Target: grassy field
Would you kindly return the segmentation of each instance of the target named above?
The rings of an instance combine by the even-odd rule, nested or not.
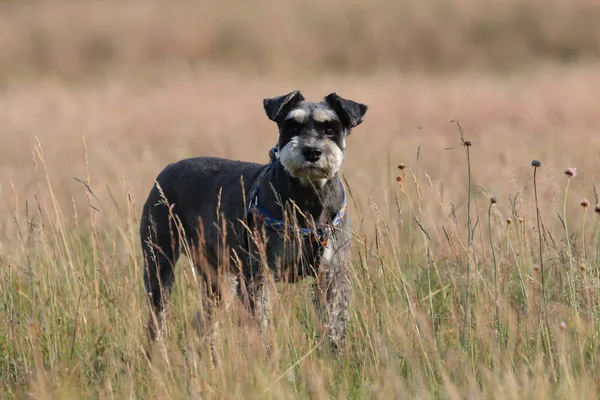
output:
[[[416,45],[389,52],[389,58],[374,57],[368,71],[359,72],[367,50],[343,62],[345,72],[324,62],[324,49],[296,46],[315,58],[295,66],[287,49],[291,36],[264,42],[269,29],[255,31],[269,54],[263,66],[238,54],[209,56],[199,44],[237,14],[242,26],[265,26],[261,12],[214,5],[207,17],[200,6],[168,8],[155,2],[59,2],[60,10],[44,2],[21,5],[11,2],[0,3],[0,39],[15,46],[1,46],[0,140],[0,398],[597,398],[600,393],[600,216],[595,211],[600,126],[598,65],[594,62],[598,25],[589,23],[599,10],[595,2],[529,2],[550,16],[534,26],[560,22],[569,35],[540,34],[547,42],[569,39],[582,59],[547,58],[530,49],[472,47],[459,35],[456,46],[475,63],[457,68],[450,42],[441,44],[448,57],[437,60],[452,73],[432,74],[427,50],[408,67],[397,61],[396,54],[418,54]],[[308,99],[318,99],[333,91],[371,106],[364,123],[348,139],[348,154],[342,170],[350,186],[354,236],[351,276],[354,290],[347,350],[336,358],[322,342],[324,327],[317,321],[309,296],[309,282],[279,286],[269,334],[274,353],[267,355],[252,323],[238,304],[217,314],[222,327],[213,364],[206,341],[192,329],[192,317],[200,303],[199,288],[188,259],[179,261],[166,341],[150,347],[144,334],[148,311],[143,292],[141,251],[137,232],[141,207],[157,173],[168,163],[189,156],[210,155],[264,162],[278,132],[262,111],[262,99],[300,88]],[[407,28],[380,9],[372,9],[357,1],[343,9],[340,2],[328,3],[324,15],[361,10],[402,32],[439,21],[449,3],[462,12],[446,32],[456,32],[489,12],[470,0],[426,3],[437,13],[419,12],[417,6],[401,2],[412,24]],[[102,31],[113,48],[109,61],[91,61],[77,44]],[[498,74],[480,66],[507,55],[522,64],[520,71]],[[507,22],[517,3],[507,0],[494,2],[498,20]],[[36,26],[43,26],[44,52],[29,49]],[[297,10],[290,5],[272,7],[279,25]],[[366,46],[385,36],[382,31],[367,29]],[[334,48],[345,34],[342,30],[328,44]],[[146,40],[158,49],[155,54],[141,44]],[[457,119],[470,146],[463,146]],[[499,29],[523,38],[498,21]],[[212,23],[194,25],[194,15]],[[566,168],[577,168],[577,176],[566,176]],[[586,41],[577,39],[581,29],[588,33]],[[29,57],[46,54],[39,64]],[[306,43],[316,43],[312,30]]]

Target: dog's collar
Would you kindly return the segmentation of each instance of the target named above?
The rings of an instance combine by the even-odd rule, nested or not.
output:
[[[274,218],[271,214],[258,204],[258,196],[262,180],[266,174],[275,164],[279,155],[279,149],[277,145],[269,151],[270,161],[268,165],[263,168],[253,185],[249,193],[250,200],[247,208],[248,214],[253,216],[255,220],[267,227],[277,232],[285,232],[299,235],[311,238],[317,238],[319,243],[323,246],[327,244],[329,237],[335,226],[340,223],[346,212],[347,205],[345,188],[342,181],[338,177],[342,191],[342,206],[334,218],[322,228],[318,228],[314,229],[298,227],[288,224],[281,220]]]

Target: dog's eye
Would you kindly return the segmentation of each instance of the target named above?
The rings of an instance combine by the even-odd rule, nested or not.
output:
[[[330,137],[335,135],[337,131],[335,124],[334,124],[330,122],[328,123],[324,123],[323,126],[323,134]]]
[[[295,133],[299,132],[302,128],[302,124],[296,121],[292,120],[287,120],[285,124],[285,130],[291,133]]]

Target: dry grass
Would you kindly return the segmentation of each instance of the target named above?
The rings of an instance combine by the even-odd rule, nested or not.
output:
[[[496,78],[480,75],[445,78],[378,76],[361,79],[248,80],[234,75],[212,73],[172,75],[152,84],[125,80],[99,85],[74,87],[52,80],[6,89],[0,96],[2,128],[0,215],[0,326],[0,391],[2,397],[95,396],[158,397],[341,397],[438,396],[445,397],[588,397],[597,396],[598,308],[597,216],[590,209],[585,216],[586,254],[583,247],[581,198],[594,199],[588,174],[593,174],[600,143],[595,139],[600,117],[593,106],[600,83],[591,67],[565,70],[541,70],[533,76]],[[349,139],[349,155],[343,169],[352,189],[355,242],[351,268],[355,295],[348,351],[338,361],[324,348],[316,348],[322,335],[307,298],[307,285],[281,286],[271,334],[276,344],[273,356],[267,358],[251,328],[238,329],[239,308],[220,315],[224,328],[215,368],[190,328],[191,316],[198,305],[197,286],[187,262],[180,262],[168,342],[156,349],[153,364],[144,358],[144,326],[147,310],[141,290],[141,270],[137,228],[140,207],[158,171],[168,162],[187,156],[209,154],[263,161],[277,134],[261,109],[261,98],[286,92],[300,86],[308,97],[317,98],[333,90],[371,105],[367,121]],[[540,281],[531,162],[536,157],[544,162],[537,179],[545,234],[543,247],[549,312],[541,316]],[[466,237],[466,162],[457,129],[449,120],[459,117],[472,144],[474,246],[469,252]],[[570,270],[564,231],[555,213],[561,213],[565,183],[564,168],[575,165],[580,173],[571,183],[567,205],[568,225],[573,241]],[[491,210],[491,239],[497,258],[500,332],[496,332],[494,284],[488,223],[489,192],[500,200]],[[471,258],[471,306],[465,347],[461,346],[468,254]],[[396,181],[399,161],[409,166],[401,186]],[[73,177],[88,183],[94,195]]]
[[[600,4],[595,0],[495,0],[483,2],[476,0],[381,0],[373,1],[353,0],[255,1],[231,0],[222,2],[145,0],[110,1],[43,0],[45,1],[0,1],[0,75],[34,76],[52,74],[80,79],[121,70],[135,72],[167,69],[173,65],[192,66],[218,65],[264,74],[297,72],[312,75],[315,71],[354,72],[369,72],[385,70],[425,70],[443,72],[468,69],[514,70],[533,63],[545,62],[570,63],[588,59],[597,60],[600,56]]]
[[[600,148],[597,64],[582,62],[560,67],[547,62],[597,58],[600,47],[597,1],[529,1],[379,2],[377,7],[361,1],[317,3],[213,3],[177,2],[175,6],[156,1],[0,2],[0,122],[0,398],[258,398],[433,398],[597,398],[600,339],[600,225],[593,186]],[[151,348],[154,362],[147,361],[144,325],[149,312],[142,291],[141,253],[137,231],[140,208],[158,172],[169,162],[193,155],[212,155],[266,162],[268,149],[276,142],[276,129],[262,111],[261,99],[299,88],[312,100],[334,92],[370,105],[366,120],[348,140],[348,157],[342,169],[350,187],[355,239],[350,267],[354,291],[347,351],[338,360],[320,343],[323,327],[317,322],[308,297],[308,283],[280,287],[270,334],[275,349],[269,357],[240,306],[219,314],[223,329],[213,366],[204,341],[191,330],[192,315],[199,305],[198,286],[188,261],[179,262],[167,341]],[[543,161],[536,177],[541,217],[545,299],[542,295],[538,232],[533,185],[532,159]],[[469,141],[472,187],[468,192],[467,162],[455,122],[458,117]],[[499,77],[484,70],[530,63],[527,71]],[[460,69],[456,74],[395,73],[397,69]],[[473,246],[468,246],[467,211],[470,197]],[[579,174],[568,182],[563,170],[576,166]],[[579,205],[584,197],[592,203],[586,210]],[[354,46],[342,45],[352,36]],[[490,207],[491,194],[499,201]]]

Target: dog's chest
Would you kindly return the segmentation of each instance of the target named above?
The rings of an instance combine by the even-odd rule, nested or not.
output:
[[[271,255],[269,265],[274,269],[272,272],[278,280],[283,280],[296,281],[308,277],[317,275],[324,256],[330,253],[325,246],[320,243],[316,237],[312,236],[307,236],[297,237],[291,236],[273,235],[270,240],[267,246],[267,252]]]

